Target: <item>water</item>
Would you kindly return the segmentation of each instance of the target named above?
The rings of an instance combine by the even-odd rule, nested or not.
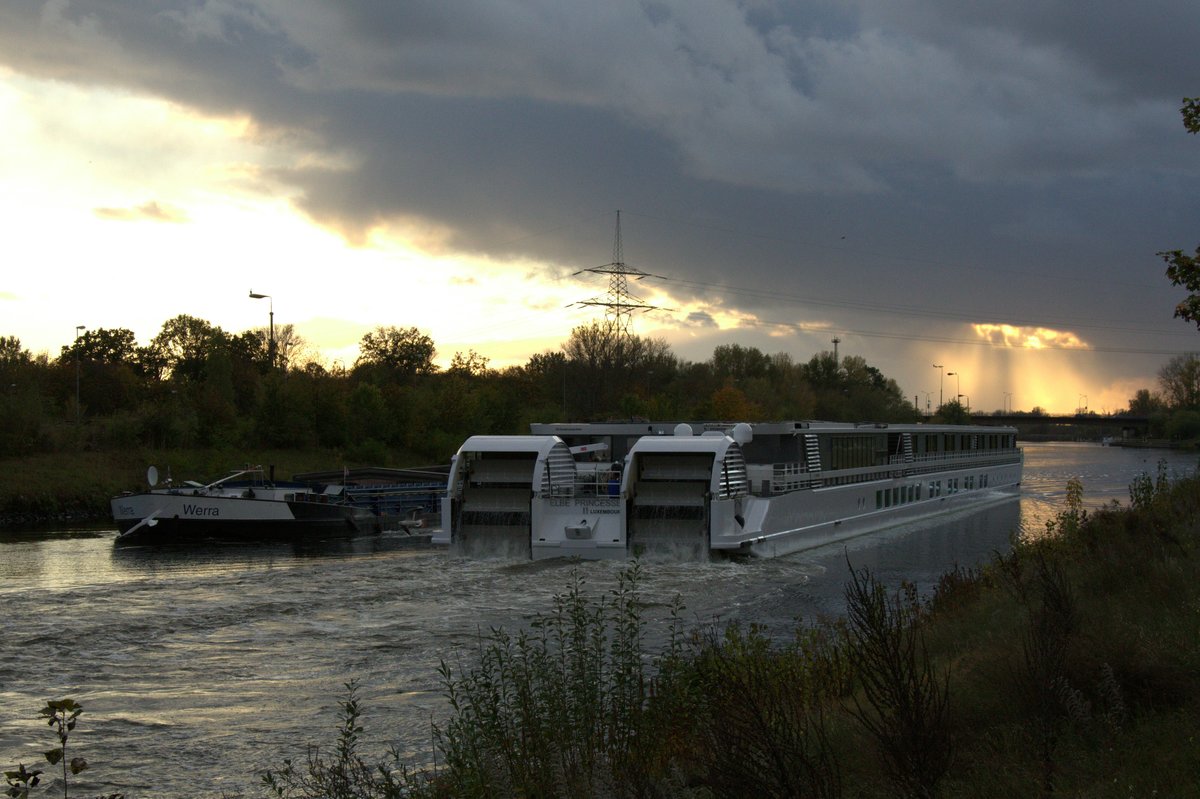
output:
[[[0,534],[0,765],[38,763],[53,739],[37,713],[47,699],[73,697],[86,709],[70,744],[93,768],[72,781],[77,796],[122,790],[131,797],[260,796],[258,774],[291,756],[303,761],[306,743],[333,741],[345,681],[357,679],[365,709],[367,754],[375,756],[394,743],[415,762],[429,758],[431,720],[446,716],[436,670],[440,660],[470,666],[476,637],[499,625],[512,630],[550,608],[553,596],[566,591],[576,570],[594,593],[616,586],[620,563],[454,559],[441,552],[412,548],[401,534],[322,547],[248,546],[181,552],[112,548],[113,528]],[[651,616],[662,618],[676,594],[682,598],[689,623],[760,621],[783,636],[798,620],[838,613],[848,568],[866,566],[889,583],[907,579],[926,591],[950,568],[977,564],[1008,547],[1012,532],[1039,532],[1061,507],[1068,478],[1081,477],[1088,507],[1128,500],[1128,484],[1142,471],[1153,474],[1161,456],[1173,473],[1193,470],[1195,455],[1068,444],[1028,444],[1022,498],[932,524],[914,524],[786,558],[743,562],[646,562],[640,587]]]

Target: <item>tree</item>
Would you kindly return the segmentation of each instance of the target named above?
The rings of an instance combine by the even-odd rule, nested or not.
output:
[[[57,362],[61,376],[65,372],[73,377],[79,368],[82,403],[91,413],[106,415],[122,410],[129,410],[136,406],[142,385],[139,349],[132,331],[122,328],[112,329],[99,328],[85,331],[69,345],[63,346]]]
[[[1129,400],[1129,413],[1133,415],[1146,416],[1163,411],[1165,409],[1165,405],[1161,397],[1151,393],[1149,389],[1141,389],[1136,392],[1135,396]]]
[[[15,336],[1,336],[0,341],[0,368],[8,369],[26,366],[32,362],[32,356],[29,350],[25,349],[22,345],[19,338]]]
[[[1168,265],[1166,275],[1174,285],[1182,287],[1189,292],[1189,296],[1176,306],[1174,316],[1196,324],[1200,330],[1200,245],[1193,255],[1188,255],[1179,249],[1167,251],[1161,251],[1157,253]],[[1200,132],[1200,98],[1183,98],[1183,105],[1180,110],[1185,128],[1191,135]]]
[[[1164,251],[1157,253],[1168,265],[1166,275],[1174,285],[1179,286],[1190,292],[1189,296],[1176,306],[1174,316],[1196,324],[1200,330],[1200,246],[1197,246],[1195,255],[1187,255],[1182,250]]]
[[[99,328],[85,331],[70,345],[63,345],[59,361],[72,363],[77,356],[80,361],[108,364],[131,363],[135,361],[138,349],[133,331],[124,328],[110,329]]]
[[[1164,399],[1172,410],[1200,409],[1200,356],[1193,354],[1182,354],[1172,358],[1159,372],[1159,380]]]
[[[288,323],[277,327],[275,331],[276,350],[276,361],[280,368],[286,372],[292,363],[298,363],[306,359],[308,344],[297,332],[293,324]]]
[[[1192,134],[1200,133],[1200,97],[1194,98],[1183,98],[1183,104],[1180,110],[1185,128]]]
[[[748,399],[745,394],[728,381],[723,387],[714,392],[711,402],[714,418],[719,420],[736,421],[757,420],[759,412]]]
[[[803,368],[804,377],[815,390],[839,390],[841,382],[841,374],[838,361],[830,351],[824,351],[814,355]]]
[[[746,347],[736,344],[727,344],[716,347],[710,360],[714,375],[722,379],[731,379],[738,381],[766,375],[770,365],[770,358],[755,347]]]
[[[934,417],[934,421],[943,424],[970,424],[970,418],[964,406],[955,398],[941,405]]]
[[[43,424],[45,417],[42,383],[47,370],[46,355],[42,355],[36,360],[16,336],[0,336],[0,455],[24,455],[36,451],[43,443]]]
[[[210,349],[215,346],[228,345],[229,336],[222,329],[204,320],[183,313],[164,323],[162,329],[143,352],[142,356],[151,375],[180,381],[199,381],[203,376],[205,363]]]
[[[448,371],[461,376],[474,376],[478,377],[486,375],[489,371],[488,364],[490,359],[477,353],[473,348],[466,353],[456,352],[453,357]]]
[[[355,364],[356,369],[362,367],[382,373],[393,379],[406,380],[420,374],[432,374],[438,370],[433,361],[436,350],[433,339],[415,327],[401,328],[379,326],[374,331],[364,334],[360,342],[360,355]]]

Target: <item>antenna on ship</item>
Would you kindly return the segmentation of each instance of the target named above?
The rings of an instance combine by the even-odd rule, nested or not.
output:
[[[610,333],[623,339],[628,337],[631,317],[635,310],[659,310],[660,307],[647,304],[640,298],[630,293],[628,284],[631,277],[638,281],[651,277],[666,280],[664,276],[651,274],[630,266],[624,262],[621,236],[620,211],[617,209],[612,262],[604,265],[577,271],[571,276],[577,276],[586,272],[609,276],[609,285],[606,299],[595,298],[578,302],[578,306],[595,306],[604,308],[606,324]]]

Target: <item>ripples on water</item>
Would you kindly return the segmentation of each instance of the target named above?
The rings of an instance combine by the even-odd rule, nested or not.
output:
[[[0,597],[6,643],[0,650],[0,763],[37,763],[52,739],[37,713],[47,699],[73,696],[86,708],[70,744],[94,766],[74,783],[79,796],[122,789],[131,797],[257,796],[260,770],[304,754],[305,743],[333,741],[346,681],[359,681],[369,755],[377,756],[393,742],[415,762],[430,757],[430,720],[445,718],[436,669],[440,660],[470,666],[477,636],[499,626],[512,630],[551,608],[553,596],[567,591],[576,572],[593,595],[613,589],[625,563],[454,559],[440,552],[413,548],[399,535],[317,547],[235,546],[188,552],[112,548],[113,529],[13,535],[0,539]],[[1028,446],[1022,499],[930,524],[901,527],[788,558],[740,562],[645,562],[639,589],[652,618],[664,619],[677,595],[692,627],[737,620],[762,622],[783,636],[800,620],[839,612],[848,565],[866,566],[890,584],[906,578],[927,591],[941,574],[957,565],[974,565],[1007,548],[1013,531],[1038,531],[1060,509],[1068,478],[1080,476],[1089,508],[1128,497],[1127,485],[1141,470],[1153,474],[1161,453],[1072,445]],[[1195,457],[1167,454],[1171,472],[1191,470]]]

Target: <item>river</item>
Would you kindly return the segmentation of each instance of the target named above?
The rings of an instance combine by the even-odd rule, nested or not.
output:
[[[365,752],[376,757],[393,743],[414,762],[426,762],[431,750],[431,721],[445,718],[437,671],[439,661],[470,665],[472,645],[495,625],[514,630],[548,608],[578,572],[595,595],[614,586],[623,564],[462,560],[409,544],[397,534],[321,548],[231,547],[185,553],[113,548],[114,527],[0,532],[0,765],[37,764],[54,740],[38,712],[48,699],[74,697],[85,709],[69,746],[92,765],[71,783],[76,796],[122,791],[129,797],[260,796],[259,773],[291,756],[303,760],[306,743],[333,741],[345,682],[357,679],[365,715]],[[1087,507],[1128,501],[1128,484],[1142,471],[1153,475],[1161,457],[1172,475],[1195,470],[1195,454],[1062,443],[1028,444],[1021,497],[980,511],[902,527],[777,560],[699,563],[645,562],[639,588],[652,617],[663,618],[674,597],[681,597],[690,625],[755,620],[784,635],[799,621],[841,612],[843,585],[850,566],[868,568],[891,585],[907,579],[927,592],[941,574],[957,566],[974,566],[1009,548],[1012,534],[1037,534],[1061,508],[1068,479],[1081,478]]]

